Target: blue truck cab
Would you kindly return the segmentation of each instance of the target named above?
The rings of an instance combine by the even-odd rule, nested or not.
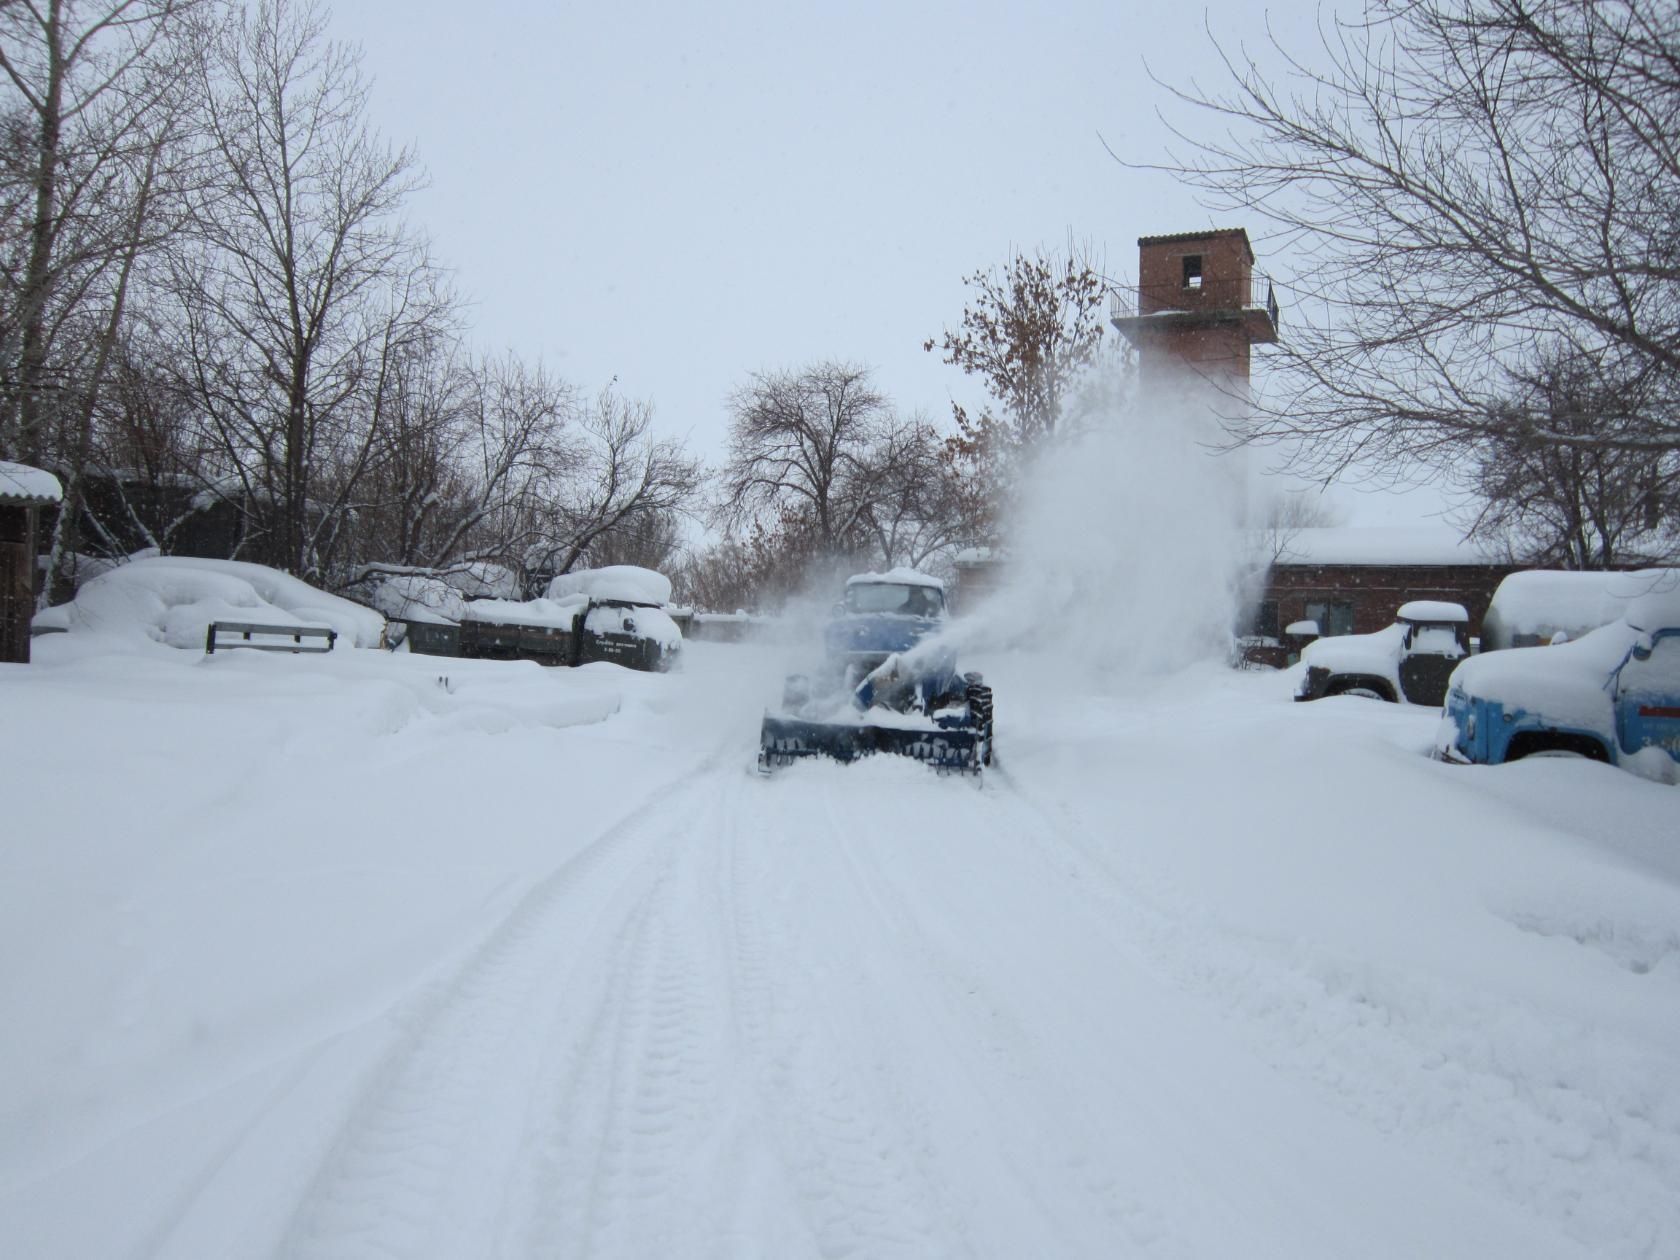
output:
[[[852,576],[823,633],[824,660],[812,671],[787,676],[780,711],[766,713],[761,731],[759,769],[766,773],[812,756],[846,762],[882,752],[912,757],[943,772],[978,773],[992,762],[993,693],[978,673],[958,673],[954,648],[946,634],[943,583],[908,568]]]
[[[945,626],[944,588],[939,580],[904,567],[885,572],[860,574],[849,579],[844,594],[824,632],[824,644],[829,663],[843,671],[851,687],[893,655],[904,653]]]
[[[1648,577],[1652,588],[1630,600],[1623,618],[1567,643],[1496,651],[1463,661],[1451,676],[1436,746],[1436,755],[1450,761],[1495,765],[1538,754],[1574,755],[1632,768],[1657,779],[1680,781],[1680,570]]]

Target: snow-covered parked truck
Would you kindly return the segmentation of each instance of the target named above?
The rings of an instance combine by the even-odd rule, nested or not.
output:
[[[1482,655],[1461,663],[1452,676],[1435,750],[1438,757],[1454,762],[1498,764],[1536,755],[1571,755],[1621,765],[1668,782],[1680,781],[1680,569],[1622,576],[1645,590],[1626,599],[1624,616],[1579,638],[1549,646],[1520,647]]]
[[[834,617],[824,629],[824,660],[810,671],[787,678],[780,713],[766,713],[761,732],[759,767],[766,772],[807,757],[826,757],[846,763],[879,751],[908,756],[943,770],[979,773],[992,759],[992,692],[977,673],[958,673],[954,652],[939,639],[945,624],[943,583],[909,568],[852,576]]]
[[[1623,617],[1628,600],[1641,589],[1639,581],[1628,581],[1625,573],[1606,571],[1523,570],[1506,576],[1494,592],[1481,627],[1480,651],[1484,652],[1573,640]]]
[[[1441,705],[1452,670],[1469,654],[1468,613],[1457,603],[1421,600],[1406,603],[1398,610],[1396,622],[1380,631],[1318,639],[1302,649],[1301,658],[1306,667],[1294,697],[1299,701],[1309,701],[1340,694],[1430,706]]]
[[[420,591],[411,577],[402,593],[409,650],[423,654],[495,659],[527,659],[550,665],[578,665],[605,660],[634,670],[668,671],[679,660],[683,641],[681,631],[665,608],[671,593],[669,580],[656,572],[632,566],[614,566],[559,575],[550,582],[543,598],[520,601],[501,599],[464,599],[433,582]]]

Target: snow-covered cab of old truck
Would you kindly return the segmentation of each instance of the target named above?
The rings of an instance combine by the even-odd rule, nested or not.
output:
[[[1489,653],[1462,663],[1452,675],[1436,747],[1437,755],[1449,761],[1497,764],[1534,755],[1572,755],[1624,766],[1665,782],[1680,781],[1680,570],[1649,570],[1624,577],[1644,588],[1628,600],[1625,616],[1574,641]]]
[[[1373,633],[1336,636],[1315,641],[1303,649],[1301,658],[1306,667],[1294,698],[1303,701],[1345,695],[1436,706],[1442,703],[1449,677],[1460,660],[1469,655],[1468,615],[1463,605],[1421,599],[1401,605],[1394,624]]]

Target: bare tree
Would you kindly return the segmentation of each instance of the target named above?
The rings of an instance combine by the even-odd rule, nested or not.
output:
[[[326,14],[310,0],[262,0],[224,25],[203,68],[205,158],[217,177],[194,201],[194,241],[176,257],[171,283],[178,301],[183,384],[214,430],[223,459],[261,525],[279,537],[271,555],[284,567],[300,574],[312,571],[377,451],[381,381],[414,339],[434,335],[450,309],[421,243],[398,218],[419,177],[411,154],[379,141],[365,123],[366,88],[354,50],[326,39]]]
[[[1273,253],[1293,261],[1292,300],[1297,313],[1249,435],[1311,439],[1307,458],[1321,472],[1364,458],[1438,461],[1505,433],[1522,379],[1559,355],[1601,363],[1611,379],[1641,382],[1645,408],[1640,426],[1548,427],[1539,416],[1525,441],[1558,447],[1669,451],[1680,444],[1680,134],[1680,12],[1670,0],[1410,0],[1371,6],[1361,18],[1328,19],[1312,56],[1272,47],[1279,72],[1220,48],[1231,86],[1221,93],[1177,88],[1177,99],[1212,114],[1214,126],[1184,137],[1189,153],[1161,165],[1204,191],[1215,208],[1255,215],[1271,224]]]
[[[4,143],[0,143],[0,318],[0,453],[35,460],[58,455],[55,420],[78,433],[97,402],[98,386],[121,322],[123,304],[136,255],[148,242],[159,203],[165,148],[177,133],[183,55],[191,49],[198,0],[16,0],[0,7],[0,115],[4,120]]]
[[[1500,539],[1537,563],[1572,569],[1600,569],[1651,556],[1634,552],[1680,520],[1680,451],[1657,453],[1608,445],[1566,445],[1534,438],[1536,431],[1600,436],[1615,431],[1643,413],[1637,382],[1616,387],[1597,364],[1563,360],[1544,365],[1503,409],[1504,429],[1481,444],[1475,468],[1474,487],[1485,503],[1474,524],[1475,532]]]
[[[815,554],[839,557],[861,548],[868,534],[869,514],[882,495],[876,446],[892,425],[892,408],[888,398],[873,387],[868,369],[853,363],[826,360],[795,372],[757,373],[729,399],[732,419],[730,457],[723,474],[725,523],[738,528],[756,520],[798,525]]]
[[[589,566],[632,565],[664,572],[673,568],[683,546],[683,518],[676,510],[641,513],[608,532],[598,536],[588,549],[587,558]]]
[[[571,431],[577,407],[573,388],[510,355],[468,365],[454,353],[423,356],[406,366],[385,416],[385,454],[369,488],[383,532],[364,545],[372,559],[431,568],[489,560],[519,569],[528,551],[549,541],[562,486],[580,459]]]
[[[726,537],[686,556],[672,574],[674,598],[700,611],[729,612],[757,609],[762,606],[766,592],[764,556],[751,542],[733,537]]]
[[[946,438],[922,415],[890,423],[871,453],[872,479],[878,488],[864,517],[881,561],[889,567],[902,563],[920,569],[972,536],[961,478],[949,455]]]
[[[1314,491],[1297,489],[1276,494],[1267,504],[1258,526],[1251,535],[1250,553],[1254,568],[1261,578],[1273,564],[1298,558],[1293,545],[1303,530],[1330,526],[1337,523],[1335,514]]]
[[[604,541],[666,522],[672,514],[691,510],[702,481],[701,467],[676,440],[654,437],[652,403],[623,398],[610,387],[602,390],[580,419],[577,428],[579,447],[570,475],[563,481],[558,503],[559,515],[552,553],[554,573],[566,573]]]

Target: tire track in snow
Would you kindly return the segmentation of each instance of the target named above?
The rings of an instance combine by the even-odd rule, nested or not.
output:
[[[733,968],[732,994],[743,1056],[753,1076],[757,1098],[817,1256],[832,1260],[854,1255],[919,1257],[973,1254],[963,1238],[937,1226],[949,1217],[912,1153],[920,1145],[912,1117],[896,1108],[877,1071],[845,1054],[869,1031],[849,1011],[834,1009],[831,973],[855,961],[841,956],[827,957],[828,967],[812,966],[810,936],[795,920],[812,907],[838,899],[844,883],[808,880],[798,897],[764,895],[773,882],[771,862],[776,857],[800,867],[844,841],[834,816],[831,784],[813,776],[811,785],[825,796],[826,836],[802,835],[775,818],[772,792],[758,793],[760,817],[752,830],[738,827],[730,838],[730,887],[735,894],[727,913]],[[773,905],[781,911],[780,922],[772,922],[766,912]]]
[[[924,1130],[936,1125],[941,1104],[947,1126],[975,1115],[986,1117],[986,1169],[978,1175],[991,1202],[1009,1201],[1011,1222],[1026,1235],[1008,1242],[982,1235],[983,1254],[1007,1255],[1030,1251],[1081,1256],[1142,1248],[1163,1256],[1189,1255],[1162,1206],[1136,1197],[1092,1157],[1094,1135],[1077,1095],[1033,1087],[1065,1079],[1043,1043],[1046,1026],[1054,1039],[1066,1032],[1058,1025],[1034,1026],[1030,1015],[993,973],[960,947],[985,945],[991,933],[954,896],[944,862],[950,855],[967,864],[991,862],[982,839],[1000,840],[1012,849],[1021,835],[1010,823],[1009,797],[987,783],[983,792],[954,794],[940,803],[942,820],[961,838],[953,850],[931,843],[929,835],[890,836],[887,843],[908,846],[908,860],[885,859],[880,846],[847,833],[830,810],[835,852],[869,922],[859,938],[882,942],[893,976],[911,995],[898,1026],[919,1031],[924,1045],[896,1048],[898,1059],[922,1070],[922,1081],[898,1077],[897,1109],[915,1115]],[[940,1162],[959,1152],[940,1151],[931,1137],[920,1151],[929,1179],[941,1176]],[[929,921],[942,919],[959,924],[958,947],[930,932]]]
[[[375,1074],[357,1110],[350,1116],[299,1207],[278,1252],[290,1260],[473,1254],[494,1236],[518,1149],[530,1085],[539,1076],[569,976],[593,957],[589,942],[612,926],[599,923],[609,909],[639,903],[669,857],[660,850],[678,837],[687,805],[719,760],[716,756],[650,802],[610,826],[531,889],[449,981],[410,1015],[411,1028]],[[637,938],[634,918],[618,934]]]
[[[501,1254],[534,1257],[670,1254],[697,1240],[693,1183],[704,1170],[707,1136],[716,1123],[722,1015],[714,998],[702,930],[708,907],[696,898],[695,873],[720,810],[715,784],[698,811],[685,812],[669,835],[656,875],[628,907],[611,943],[576,977],[550,1040],[550,1063],[533,1098],[534,1121],[526,1136],[519,1184],[503,1228]]]

